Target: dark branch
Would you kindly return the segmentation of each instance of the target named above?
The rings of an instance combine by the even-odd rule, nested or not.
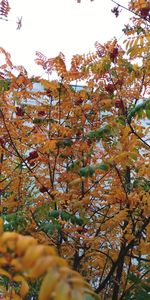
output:
[[[131,130],[131,134],[132,132],[140,141],[146,145],[146,147],[150,148],[150,146],[146,141],[142,139],[139,135],[134,129],[130,123],[129,125]]]
[[[135,15],[139,17],[139,18],[145,20],[143,21],[148,21],[146,22],[150,23],[150,21],[146,19],[134,11],[124,6],[113,0],[110,0],[117,5],[119,6],[117,7],[120,7]]]

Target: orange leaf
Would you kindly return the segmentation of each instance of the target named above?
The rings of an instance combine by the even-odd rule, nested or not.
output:
[[[16,282],[20,282],[21,283],[21,287],[19,293],[22,297],[25,297],[29,290],[29,287],[27,281],[24,279],[25,278],[20,275],[17,275],[13,277],[13,280]]]

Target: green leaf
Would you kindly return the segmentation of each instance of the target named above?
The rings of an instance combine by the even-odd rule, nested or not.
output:
[[[133,183],[133,188],[139,187],[138,186],[139,184],[139,180],[137,178]]]
[[[136,187],[143,188],[146,192],[150,190],[150,180],[145,179],[147,178],[141,177],[139,177],[135,179],[133,183],[133,188],[138,188]]]
[[[101,164],[93,165],[81,168],[79,171],[79,175],[85,177],[91,176],[90,177],[94,174],[94,173],[96,169],[100,169],[104,171],[107,171],[108,169],[108,165],[106,164],[102,164],[104,163]]]
[[[142,118],[143,112],[143,110],[141,108],[138,112],[137,110],[138,118]]]
[[[68,171],[71,171],[76,169],[77,167],[78,169],[79,164],[80,166],[81,160],[76,160],[78,161],[74,161],[68,168]]]
[[[132,64],[130,62],[128,65],[128,72],[130,73],[134,70]],[[132,49],[130,48],[127,52],[128,55],[130,53]]]
[[[148,292],[150,292],[150,285],[148,284],[143,283],[141,286],[142,288],[143,289]],[[149,296],[150,296],[150,295],[149,294]]]
[[[99,164],[94,168],[96,169],[100,169],[106,171],[108,171],[108,165],[104,164]]]
[[[33,121],[34,124],[39,124],[44,123],[44,119],[38,118],[34,118]]]
[[[61,219],[67,221],[70,219],[70,214],[68,212],[62,211],[61,214]]]
[[[43,204],[39,207],[37,208],[34,214],[35,218],[37,219],[38,218],[39,219],[44,218],[49,216],[50,204],[49,203],[45,203]]]
[[[54,120],[49,118],[34,118],[33,121],[34,124],[45,124],[50,123],[48,122],[54,123]]]
[[[116,119],[116,123],[117,123],[121,124],[125,126],[126,125],[125,120],[125,118],[123,117],[119,117]]]
[[[56,227],[56,225],[52,223],[42,223],[44,224],[40,224],[42,225],[40,226],[42,230],[46,231],[45,232],[49,234],[53,234]]]
[[[140,290],[136,295],[136,300],[150,300],[150,295],[148,295],[148,293],[144,291]]]
[[[87,166],[89,167],[84,167],[79,170],[79,175],[85,177],[92,176],[93,175],[95,171],[95,167],[93,166]]]
[[[47,228],[47,232],[50,234],[53,234],[56,227],[55,224],[49,224]]]
[[[111,130],[110,126],[109,125],[105,125],[107,126],[104,126],[98,129],[99,130],[92,131],[86,134],[83,139],[85,140],[86,139],[90,139],[92,140],[96,138],[97,139],[104,138],[108,135],[110,134]]]
[[[56,228],[58,232],[61,232],[62,227],[61,224],[56,224]]]
[[[74,142],[70,139],[64,139],[64,140],[57,142],[57,146],[64,147],[71,146],[73,143]]]
[[[94,139],[95,137],[95,132],[93,131],[89,133],[88,132],[87,137],[90,139]]]
[[[83,219],[79,218],[80,217],[75,217],[76,224],[82,226],[84,222]]]
[[[150,100],[147,100],[131,109],[129,113],[128,114],[127,119],[129,123],[130,123],[133,117],[138,113],[139,115],[139,117],[141,117],[143,112],[143,110],[148,108],[149,110],[149,106]]]
[[[59,211],[57,210],[52,210],[54,211],[50,212],[50,216],[56,218],[60,217],[59,216]]]
[[[145,192],[146,192],[150,191],[150,184],[145,184],[144,187]]]
[[[104,70],[107,71],[110,69],[111,65],[110,63],[106,63],[105,65],[104,63]]]
[[[71,216],[71,218],[70,219],[72,224],[76,224],[76,217],[75,216]]]
[[[150,118],[150,109],[147,109],[146,111],[146,115],[149,120]]]
[[[60,154],[60,157],[65,159],[69,157],[68,156],[64,154]]]
[[[95,171],[95,167],[94,166],[90,166],[88,167],[87,168],[87,174],[88,176],[92,176],[93,175]]]
[[[63,145],[66,146],[71,146],[73,143],[71,139],[67,139],[63,141]]]
[[[5,90],[9,90],[10,82],[7,80],[8,81],[4,80],[0,80],[0,91]]]
[[[141,282],[141,279],[134,274],[135,273],[130,273],[128,276],[129,281],[132,281],[130,282],[136,283],[136,284]]]

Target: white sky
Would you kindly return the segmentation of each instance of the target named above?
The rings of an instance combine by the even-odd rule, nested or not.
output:
[[[9,16],[10,21],[6,22],[0,20],[0,26],[1,30],[0,39],[0,46],[2,47],[11,54],[13,63],[18,65],[22,65],[26,68],[30,75],[42,75],[42,69],[34,64],[35,55],[35,51],[40,51],[48,57],[55,57],[60,51],[64,53],[68,62],[73,54],[78,54],[87,53],[94,50],[94,45],[95,41],[103,43],[109,40],[115,36],[119,39],[122,35],[122,29],[132,15],[123,9],[118,19],[111,13],[111,9],[115,6],[111,0],[95,0],[92,2],[89,0],[84,0],[79,4],[74,0],[9,0],[11,8]],[[16,24],[17,16],[23,16],[23,26],[20,31],[16,31]],[[119,3],[127,7],[128,3],[128,0],[118,0]],[[120,43],[123,39],[123,36],[120,40]]]

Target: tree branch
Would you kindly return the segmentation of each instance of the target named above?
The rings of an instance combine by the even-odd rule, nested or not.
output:
[[[117,7],[120,7],[135,15],[139,17],[139,18],[145,20],[143,21],[148,21],[146,22],[150,23],[150,21],[146,19],[134,11],[124,6],[113,0],[110,0],[117,5],[119,6]]]
[[[123,300],[125,295],[137,285],[137,282],[134,282],[122,295],[120,299],[121,300]],[[149,273],[149,270],[147,271],[140,277],[139,278],[140,280]]]
[[[139,260],[145,262],[150,262],[150,259],[148,259],[140,257],[133,255],[131,255],[131,258],[134,259]],[[129,255],[126,255],[130,257],[130,253]]]
[[[128,123],[130,127],[131,131],[131,133],[133,133],[140,141],[146,145],[146,147],[150,148],[150,146],[146,141],[142,139],[139,135],[134,129],[131,124]]]
[[[35,179],[40,185],[42,188],[43,184],[40,181],[38,177],[34,173],[30,167],[27,163],[25,159],[22,156],[18,150],[13,140],[8,128],[6,124],[4,115],[2,111],[3,110],[0,110],[4,125],[9,137],[11,144],[15,151],[17,155],[20,159],[20,161],[22,161],[26,167]],[[47,193],[51,198],[53,201],[53,198],[51,194],[48,190],[47,188],[46,191]]]

